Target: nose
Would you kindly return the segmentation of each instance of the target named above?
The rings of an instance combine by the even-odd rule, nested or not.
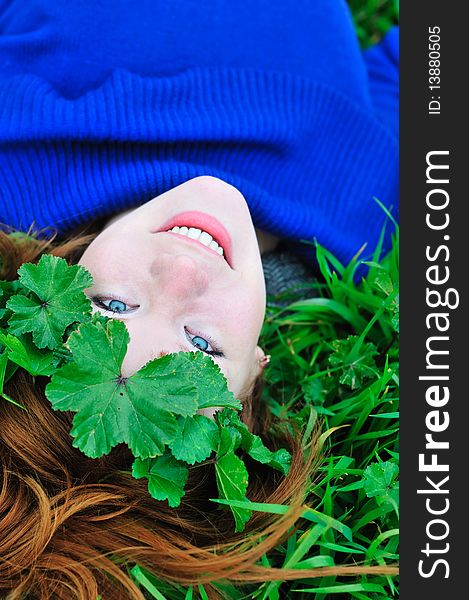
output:
[[[163,252],[159,252],[155,258],[151,266],[151,273],[161,291],[170,296],[178,298],[188,298],[195,295],[199,295],[207,289],[209,283],[207,274],[198,262],[190,256],[183,254],[174,254]]]

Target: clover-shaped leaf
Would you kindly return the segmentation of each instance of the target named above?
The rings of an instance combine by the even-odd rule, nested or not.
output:
[[[181,374],[188,359],[184,353],[169,355],[151,361],[130,377],[122,377],[122,364],[129,341],[129,335],[124,323],[117,320],[109,320],[104,324],[100,321],[82,324],[70,337],[66,344],[72,352],[73,360],[57,370],[46,388],[46,394],[54,409],[76,411],[71,434],[75,438],[74,445],[90,457],[98,457],[109,452],[113,446],[125,442],[136,457],[147,458],[163,454],[165,445],[174,439],[177,432],[176,415],[189,416],[196,413],[198,406],[193,386]]]
[[[34,344],[39,348],[48,348],[53,349],[62,343],[62,337],[68,325],[76,321],[81,322],[88,319],[91,308],[90,301],[82,291],[93,284],[93,280],[89,272],[79,265],[68,265],[65,259],[48,254],[43,254],[37,265],[29,263],[23,264],[18,271],[20,284],[29,294],[16,294],[9,299],[5,306],[13,313],[8,322],[10,334],[18,335],[25,333],[32,333]]]
[[[125,324],[117,319],[95,319],[81,325],[70,336],[65,345],[71,351],[73,359],[57,369],[46,389],[46,394],[54,409],[76,411],[71,434],[75,439],[74,445],[90,457],[98,457],[109,452],[117,444],[126,443],[136,457],[147,458],[162,455],[166,446],[178,437],[176,455],[189,458],[189,462],[199,460],[201,454],[190,447],[192,440],[192,432],[202,420],[197,419],[195,424],[184,423],[183,432],[175,417],[190,418],[202,407],[221,404],[238,406],[239,402],[227,389],[225,380],[216,364],[208,357],[199,352],[169,354],[150,361],[129,377],[122,376],[122,365],[129,342],[129,335]],[[208,438],[213,435],[212,426],[204,425]],[[208,452],[206,446],[202,453]]]

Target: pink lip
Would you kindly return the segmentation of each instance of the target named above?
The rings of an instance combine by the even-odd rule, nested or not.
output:
[[[209,233],[218,244],[223,247],[225,259],[232,269],[232,243],[230,235],[224,226],[215,218],[208,214],[197,211],[185,211],[172,217],[159,228],[152,231],[153,233],[166,232],[176,226],[184,226],[197,228]],[[218,253],[197,241],[185,236],[180,236],[201,246],[220,256]]]

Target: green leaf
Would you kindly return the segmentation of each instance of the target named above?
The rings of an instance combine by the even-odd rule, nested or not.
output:
[[[6,325],[6,322],[11,315],[11,310],[6,308],[6,304],[12,295],[19,293],[26,292],[20,284],[18,278],[12,281],[0,280],[0,326]]]
[[[321,406],[323,405],[327,394],[327,390],[324,387],[322,380],[317,378],[307,380],[301,384],[302,391],[304,395],[304,402],[315,406],[319,405]]]
[[[390,308],[392,315],[391,319],[391,323],[393,327],[396,332],[399,332],[399,326],[400,322],[399,317],[400,313],[399,298],[399,294],[397,294],[395,298],[391,303]]]
[[[170,454],[166,454],[156,458],[143,460],[137,457],[132,466],[132,475],[136,478],[148,478],[148,489],[151,496],[158,500],[167,500],[170,507],[175,507],[179,506],[181,499],[184,494],[184,488],[188,475],[188,469]]]
[[[185,596],[186,588],[173,582],[166,581],[156,576],[155,574],[143,567],[136,565],[129,571],[133,577],[150,595],[143,594],[145,599],[155,598],[157,600],[177,600],[181,599]]]
[[[241,409],[243,404],[227,389],[227,382],[221,371],[220,367],[210,357],[199,351],[195,352],[183,353],[191,357],[184,361],[184,377],[191,380],[193,386],[197,392],[197,398],[198,408],[202,409],[214,407],[227,407],[235,409]]]
[[[390,294],[394,291],[394,288],[392,280],[390,276],[386,271],[380,270],[376,275],[372,283],[383,292],[384,292],[386,296]]]
[[[230,394],[226,394],[224,399],[214,395],[209,399],[208,389],[213,381],[215,391],[221,389],[220,378],[226,388],[226,381],[218,367],[210,358],[198,352],[170,354],[150,361],[130,377],[122,377],[122,366],[129,340],[128,332],[123,321],[95,319],[78,327],[70,336],[66,343],[72,354],[72,360],[56,370],[46,389],[47,396],[56,410],[71,410],[76,412],[71,433],[75,438],[74,445],[90,456],[97,457],[107,453],[118,443],[126,442],[136,457],[149,458],[163,454],[166,445],[170,444],[176,457],[192,464],[205,459],[218,444],[218,432],[215,423],[202,415],[192,418],[201,405],[206,406],[208,402],[228,402],[237,405],[238,401]],[[187,418],[176,421],[176,415]]]
[[[184,600],[192,600],[193,596],[193,590],[192,586],[189,586],[187,590],[185,595]]]
[[[374,285],[388,296],[394,293],[395,289],[397,292],[399,288],[398,282],[394,283],[393,282],[389,274],[385,270],[380,270],[375,277],[373,281]],[[398,292],[396,296],[391,302],[389,308],[391,315],[391,325],[396,332],[399,332],[399,295]]]
[[[5,393],[4,393],[3,389],[4,383],[6,379],[6,374],[7,366],[12,363],[9,363],[9,350],[4,350],[0,356],[0,396],[6,400],[10,403],[24,410],[27,410],[24,406],[16,401]]]
[[[392,461],[387,461],[370,464],[363,472],[364,490],[367,496],[376,498],[378,504],[389,503],[397,510],[399,503],[399,482],[395,481],[399,471],[398,465]]]
[[[211,453],[217,449],[220,438],[219,430],[217,424],[211,419],[203,415],[195,415],[192,417],[182,418],[178,418],[176,438],[170,443],[170,447],[175,458],[191,464],[205,460]]]
[[[48,376],[52,374],[54,370],[53,359],[53,353],[49,350],[40,350],[35,346],[30,338],[27,334],[17,337],[0,331],[0,342],[6,346],[9,350],[9,360],[12,362],[25,369],[34,376]]]
[[[238,413],[230,410],[219,411],[216,418],[221,428],[222,440],[223,442],[220,447],[219,454],[235,450],[240,447],[255,460],[263,464],[267,464],[280,471],[284,474],[288,473],[291,461],[291,455],[287,450],[283,449],[272,451],[265,446],[260,437],[250,432],[247,427],[241,420]],[[223,431],[228,431],[231,438],[231,443],[228,442],[227,434]]]
[[[136,580],[151,596],[157,600],[167,600],[165,596],[161,593],[151,580],[151,574],[138,565],[136,565],[129,571]]]
[[[151,361],[133,375],[126,378],[122,376],[121,369],[129,340],[129,335],[124,322],[109,319],[104,325],[102,321],[82,324],[70,337],[67,342],[74,359],[57,370],[46,388],[46,395],[56,410],[69,410],[77,412],[74,418],[71,434],[75,439],[74,444],[90,457],[98,457],[109,452],[112,447],[122,442],[127,443],[134,455],[143,459],[163,454],[165,445],[174,440],[177,430],[175,414],[186,416],[195,414],[197,406],[193,385],[184,378],[184,367],[190,360],[184,352]]]
[[[233,427],[224,426],[219,429],[220,438],[220,442],[217,454],[220,457],[228,453],[234,452],[236,450],[241,446],[242,440],[242,436],[240,432]]]
[[[93,280],[90,274],[82,267],[78,265],[68,265],[65,259],[47,254],[43,254],[37,265],[29,263],[24,264],[18,269],[20,284],[29,292],[33,294],[29,296],[18,294],[12,297],[7,301],[7,306],[13,313],[8,322],[10,333],[17,335],[24,333],[32,333],[35,345],[39,348],[54,348],[62,342],[62,337],[67,326],[76,321],[82,322],[88,318],[91,311],[91,303],[82,290],[92,285]]]
[[[253,436],[253,440],[248,452],[249,456],[261,463],[266,464],[280,471],[285,475],[287,474],[290,468],[291,460],[291,454],[285,449],[280,449],[274,452],[270,450],[266,447],[258,436]]]
[[[368,466],[364,471],[364,487],[367,497],[381,496],[387,493],[387,491],[397,476],[399,471],[398,465],[392,461],[384,461],[386,462],[374,463]]]
[[[382,585],[370,583],[360,583],[356,584],[341,584],[330,586],[325,586],[313,588],[309,588],[298,590],[291,590],[303,593],[320,594],[340,594],[344,597],[345,593],[349,594],[352,592],[361,592],[361,591],[369,593],[375,592],[382,593],[386,593]]]
[[[243,461],[237,456],[232,451],[217,459],[215,466],[217,486],[221,498],[229,500],[246,500],[245,496],[248,485],[248,473]],[[237,532],[243,531],[246,523],[253,513],[249,510],[234,507],[230,507],[234,516]]]
[[[332,342],[334,353],[328,357],[329,363],[334,367],[341,367],[342,373],[340,377],[340,383],[347,385],[353,390],[359,388],[363,381],[374,376],[377,370],[376,364],[373,357],[377,354],[376,346],[372,343],[363,343],[358,350],[355,346],[359,337],[355,335],[350,335],[345,339],[339,339]]]
[[[9,357],[9,352],[4,350],[0,356],[0,394],[3,393],[3,385],[4,385],[6,369]]]
[[[13,376],[16,372],[18,370],[19,366],[11,361],[7,361],[6,368],[4,376],[4,383],[8,382]],[[9,354],[8,350],[7,352],[6,350],[6,354]]]
[[[200,596],[201,600],[209,600],[208,594],[207,593],[203,585],[199,583],[198,586]]]
[[[129,390],[136,386],[150,396],[152,406],[178,415],[187,416],[193,416],[199,407],[200,390],[197,378],[194,377],[194,353],[179,352],[174,354],[169,354],[157,359],[151,360],[130,377],[126,379],[125,385]],[[202,356],[205,360],[212,362],[208,356]],[[198,377],[203,377],[200,372]]]
[[[57,368],[68,362],[72,361],[72,354],[68,348],[64,345],[59,346],[53,350],[53,362],[54,368]]]
[[[243,509],[281,515],[285,514],[290,510],[289,506],[267,503],[258,503],[247,500],[237,500],[215,499],[210,500],[214,502],[225,505],[229,505],[232,509],[236,507]],[[352,541],[352,532],[350,528],[340,521],[311,508],[306,507],[301,517],[325,527],[323,529],[332,528],[340,532],[347,540]]]

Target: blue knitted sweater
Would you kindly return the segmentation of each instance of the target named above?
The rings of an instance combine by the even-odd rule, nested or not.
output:
[[[361,54],[348,9],[344,0],[242,0],[230,3],[219,0],[99,0],[0,0],[0,221],[26,231],[34,220],[36,227],[52,227],[64,232],[90,220],[138,205],[197,175],[214,175],[236,186],[246,198],[256,226],[295,243],[316,238],[345,262],[365,243],[368,256],[377,242],[385,217],[374,196],[396,214],[398,186],[397,106],[398,92],[397,58],[398,32],[393,29],[379,46]]]

